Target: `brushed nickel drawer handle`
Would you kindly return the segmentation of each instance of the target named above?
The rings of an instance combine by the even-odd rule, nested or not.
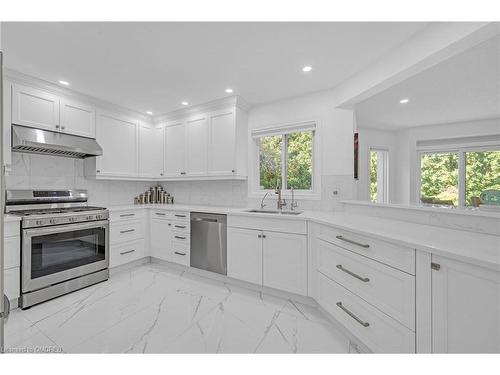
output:
[[[186,238],[187,237],[175,236],[174,237],[174,238],[179,239],[185,240]]]
[[[182,256],[185,256],[186,254],[187,253],[182,253],[175,251],[174,254]]]
[[[120,217],[128,217],[135,216],[135,214],[133,213],[129,214],[120,214]]]
[[[128,251],[120,252],[120,255],[123,255],[135,252],[135,250],[130,250]]]
[[[167,214],[163,213],[157,213],[159,212],[155,213],[157,216],[164,216]]]
[[[175,225],[176,228],[184,229],[187,227],[185,226]]]
[[[124,233],[134,232],[136,230],[134,229],[127,229],[129,230],[124,230],[119,232],[123,234]]]
[[[363,244],[350,239],[346,238],[341,235],[337,235],[336,238],[343,241],[359,246],[364,248],[368,248],[370,247],[369,244]]]
[[[186,218],[186,215],[175,214],[175,217],[184,218]]]
[[[369,323],[367,322],[365,322],[360,319],[350,311],[346,308],[343,306],[342,302],[337,302],[336,305],[351,317],[355,320],[361,325],[365,327],[369,327]]]
[[[340,264],[335,266],[342,271],[364,282],[369,282],[370,280],[369,278],[363,277],[360,276],[349,270],[345,268],[341,265]]]

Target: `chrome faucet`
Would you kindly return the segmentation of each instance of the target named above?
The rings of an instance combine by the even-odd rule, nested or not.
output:
[[[277,208],[278,210],[282,210],[287,204],[285,199],[282,199],[282,195],[281,189],[279,185],[279,183],[278,182],[276,188],[275,192],[278,196],[277,204]]]
[[[294,189],[292,186],[291,191],[291,197],[290,210],[292,210],[292,211],[296,208],[298,207],[298,203],[294,198]]]
[[[266,205],[265,203],[264,205],[264,201],[267,196],[269,193],[270,192],[266,192],[261,201],[261,206],[260,204],[261,209],[264,209]]]

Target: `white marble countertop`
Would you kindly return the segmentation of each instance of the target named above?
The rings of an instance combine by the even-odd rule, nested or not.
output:
[[[341,212],[305,211],[299,215],[264,214],[245,212],[252,208],[238,207],[225,207],[193,205],[157,205],[128,205],[107,207],[112,211],[116,210],[145,209],[149,208],[170,210],[206,212],[255,217],[265,217],[280,218],[288,220],[305,220],[320,224],[331,225],[341,229],[357,231],[363,234],[376,238],[389,241],[435,254],[454,258],[490,268],[500,270],[500,236],[491,235],[397,220],[385,219],[373,216],[352,214]]]

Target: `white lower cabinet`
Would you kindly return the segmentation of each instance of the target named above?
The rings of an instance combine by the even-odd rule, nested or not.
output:
[[[500,272],[466,263],[433,255],[432,288],[432,351],[436,353],[500,353]]]
[[[378,353],[410,353],[415,352],[415,333],[382,312],[337,283],[320,273],[318,274],[318,303],[350,332],[360,340],[371,350]]]
[[[307,295],[307,236],[288,233],[268,232],[264,232],[263,237],[263,285],[274,288],[298,294]]]
[[[17,299],[20,295],[20,245],[19,226],[19,222],[11,222],[5,223],[4,232],[5,235],[3,248],[4,250],[4,294],[12,301],[17,301]]]
[[[114,244],[110,246],[110,268],[122,265],[139,259],[144,258],[145,254],[144,239],[137,240],[123,243]]]
[[[307,295],[307,236],[293,233],[274,232],[248,228],[238,228],[228,227],[228,236],[227,272],[229,277],[297,294]]]
[[[172,249],[172,224],[170,220],[151,218],[150,235],[150,246],[151,256],[165,261],[171,261],[172,257],[171,255]]]
[[[256,230],[237,228],[228,228],[227,239],[228,248],[227,253],[227,275],[233,278],[261,285],[262,283],[262,266],[263,262],[262,243],[262,231]]]

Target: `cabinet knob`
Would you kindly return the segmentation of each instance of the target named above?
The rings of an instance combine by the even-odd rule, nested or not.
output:
[[[96,170],[96,173],[100,173],[101,171],[100,170]]]
[[[58,129],[61,127],[58,125],[56,125],[55,128]]]
[[[237,171],[233,169],[231,172],[234,173]]]
[[[65,130],[65,126],[61,126],[61,129],[64,130]]]
[[[434,270],[439,271],[441,266],[439,265],[441,264],[433,263],[432,261],[431,265],[431,269]]]
[[[165,174],[161,173],[160,172],[160,176],[163,176]]]

